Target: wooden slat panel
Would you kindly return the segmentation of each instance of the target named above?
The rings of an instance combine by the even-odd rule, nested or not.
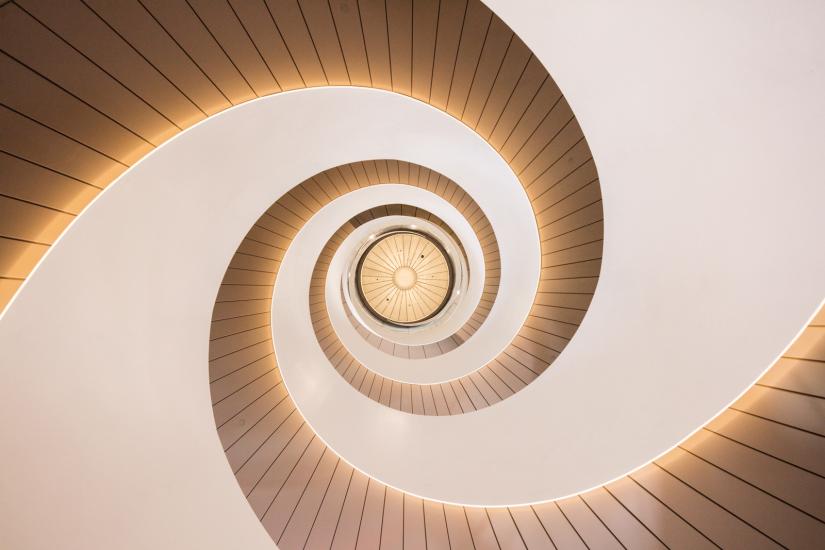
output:
[[[18,200],[0,196],[0,236],[7,237],[14,239],[46,244],[53,242],[71,221],[74,217],[69,214],[38,206]],[[9,260],[8,264],[12,266],[18,265],[15,260]]]
[[[494,363],[492,363],[477,371],[478,376],[491,388],[496,395],[497,400],[501,400],[513,394],[514,390],[504,381],[494,368]],[[509,380],[512,385],[516,380]],[[479,387],[482,388],[481,383],[479,379]]]
[[[795,507],[825,522],[825,479],[817,475],[807,472],[708,431],[703,430],[682,445],[684,449],[724,471],[733,473],[741,480],[785,502],[793,503]]]
[[[475,548],[486,549],[491,549],[500,547],[491,523],[486,508],[465,507],[464,510],[467,522]]]
[[[481,122],[477,130],[497,149],[501,148],[540,90],[549,77],[540,62],[536,58],[531,57],[524,70],[519,77],[517,84],[510,94],[502,112],[492,123],[488,135],[481,127]]]
[[[462,117],[470,90],[476,76],[476,71],[480,61],[481,53],[485,43],[492,18],[492,12],[483,4],[479,2],[468,2],[454,67],[452,79],[447,101],[446,111],[459,119]]]
[[[639,484],[626,477],[607,486],[607,490],[632,514],[649,529],[667,546],[671,548],[715,548],[714,544],[698,531],[664,504],[642,488]]]
[[[253,403],[258,399],[264,398],[269,392],[274,391],[277,386],[280,382],[280,374],[276,368],[272,373],[265,376],[257,380],[213,406],[213,411],[218,429],[237,418]]]
[[[467,6],[466,0],[454,0],[449,2],[441,2],[438,17],[438,23],[429,101],[432,105],[440,109],[446,109],[454,74],[456,57],[459,47]]]
[[[554,92],[555,102],[544,116],[540,125],[534,129],[525,142],[523,134],[514,132],[508,144],[513,155],[512,165],[518,170],[519,177],[529,184],[531,193],[542,191],[560,179],[544,177],[544,183],[536,181],[563,159],[570,166],[577,166],[586,161],[592,156],[584,140],[582,132],[571,111],[569,106],[559,92]]]
[[[427,546],[424,519],[424,504],[422,500],[405,493],[403,496],[404,500],[403,506],[404,512],[403,524],[404,532],[403,546],[405,550],[426,550]]]
[[[216,303],[214,313],[213,320],[217,321],[223,319],[228,319],[231,317],[237,317],[243,315],[252,315],[258,313],[263,313],[269,310],[270,304],[269,300],[245,300],[240,302],[224,302]]]
[[[258,518],[263,518],[280,492],[289,481],[289,474],[298,464],[316,439],[308,425],[303,424],[293,436],[289,434],[289,438],[282,450],[274,461],[261,477],[257,477],[252,485],[245,489],[249,501]],[[244,467],[248,468],[252,461]],[[245,472],[243,468],[239,473]]]
[[[249,392],[247,402],[241,410],[218,427],[218,433],[231,466],[235,472],[266,440],[272,433],[294,413],[295,409],[280,378],[280,372],[276,370],[271,377],[266,377],[271,385],[260,392]]]
[[[150,11],[152,15],[186,52],[209,78],[234,105],[256,97],[254,92],[238,70],[194,10],[185,2],[168,2],[161,0],[143,0],[142,4]]]
[[[331,548],[333,539],[347,496],[354,470],[350,466],[339,460],[331,481],[327,489],[308,538],[305,543],[306,548]],[[295,547],[302,547],[300,544]]]
[[[244,81],[252,90],[258,96],[274,93],[281,90],[273,75],[256,49],[236,14],[228,2],[212,2],[204,0],[189,0],[191,6],[225,53],[231,63],[240,74]]]
[[[210,381],[215,381],[224,377],[242,367],[269,355],[274,351],[270,341],[265,341],[211,361],[209,365]]]
[[[789,357],[802,358],[815,361],[825,362],[825,327],[820,326],[818,327],[810,327],[803,332],[790,348],[785,355]]]
[[[523,541],[527,548],[553,548],[555,545],[547,532],[531,507],[518,507],[509,510]]]
[[[230,106],[230,102],[199,67],[140,3],[135,1],[113,3],[106,0],[87,0],[86,4],[137,52],[143,58],[153,67],[177,90],[196,106],[202,115],[211,115]],[[142,96],[160,111],[181,127],[187,127],[199,118],[198,114],[188,116],[185,111],[180,112],[173,103],[157,92],[147,90]],[[153,86],[161,87],[160,83]],[[100,54],[95,52],[95,58]]]
[[[254,361],[211,383],[210,388],[214,404],[217,403],[230,396],[236,392],[262,378],[269,376],[273,376],[276,370],[273,361],[268,357],[263,357]]]
[[[767,536],[788,547],[804,547],[809,540],[825,538],[825,524],[805,515],[791,513],[786,504],[766,494],[687,452],[680,449],[676,449],[657,462],[665,469],[726,509],[735,511],[738,516],[742,518]]]
[[[815,396],[825,399],[825,362],[797,359],[781,358],[758,383],[761,385],[765,385]]]
[[[437,549],[450,547],[448,530],[445,513],[445,507],[443,504],[425,500],[424,505],[425,528],[427,548]]]
[[[101,187],[106,185],[126,169],[126,165],[105,156],[86,146],[5,107],[0,106],[0,147],[3,151],[79,180]]]
[[[398,490],[387,487],[384,504],[380,546],[382,548],[391,549],[402,548],[404,545],[404,494]]]
[[[73,214],[78,214],[99,192],[99,188],[5,153],[0,152],[0,193],[7,196]]]
[[[546,250],[549,252],[563,249],[578,245],[601,240],[604,232],[604,225],[602,220],[589,222],[582,225],[563,234],[549,236],[545,239],[547,242],[547,246]]]
[[[248,348],[254,345],[268,342],[271,337],[269,326],[264,326],[252,329],[214,340],[210,344],[209,357],[210,361],[242,349]]]
[[[508,509],[496,508],[492,508],[488,509],[488,516],[495,532],[496,538],[499,545],[504,548],[511,549],[525,549],[527,548],[517,527]]]
[[[340,459],[330,450],[326,449],[311,478],[305,488],[298,504],[294,509],[287,526],[278,542],[283,548],[298,548],[303,547],[315,522],[328,489],[333,479],[334,474],[340,464]]]
[[[369,482],[369,478],[358,471],[354,471],[346,495],[340,514],[332,545],[332,549],[351,549],[355,547],[357,540]]]
[[[267,399],[255,399],[251,402],[235,416],[220,428],[219,433],[230,465],[235,472],[245,465],[248,460],[268,441],[273,434],[288,422],[297,427],[300,423],[294,405],[287,397],[286,389],[281,380],[263,394]],[[269,407],[270,400],[277,404],[273,407]]]
[[[372,83],[362,28],[360,13],[356,2],[334,2],[330,5],[341,49],[344,57],[349,78],[353,85],[362,86],[371,86]]]
[[[622,506],[612,495],[602,488],[584,494],[582,497],[589,507],[620,542],[626,548],[666,548],[662,542]]]
[[[392,77],[387,22],[386,6],[384,0],[362,0],[357,3],[360,9],[361,27],[368,60],[372,86],[380,89],[392,90]]]
[[[331,451],[326,451],[326,446],[316,436],[306,449],[295,466],[290,472],[286,481],[280,489],[262,518],[262,523],[274,540],[280,541],[287,524],[294,516],[299,502],[307,489],[314,474],[320,469],[324,475],[326,470],[331,470],[337,458],[332,455]],[[328,452],[327,461],[322,460]]]
[[[406,95],[410,95],[412,90],[412,48],[413,0],[395,0],[390,2],[386,2],[390,63],[393,87],[393,91]]]
[[[630,476],[647,491],[716,544],[724,548],[739,546],[750,548],[777,548],[776,544],[759,532],[685,483],[657,466],[650,466]]]
[[[739,400],[731,408],[740,410],[781,423],[803,429],[825,437],[825,400],[818,398],[757,385],[752,388]]]
[[[178,127],[184,128],[204,118],[206,114],[137,51],[134,45],[118,34],[118,30],[104,18],[104,14],[112,12],[112,4],[91,0],[88,4],[77,2],[55,2],[47,3],[30,0],[24,0],[20,5],[90,59]],[[121,2],[117,11],[141,19],[147,17],[138,6]],[[128,27],[133,28],[141,24],[132,19]],[[150,32],[144,20],[141,30]],[[128,33],[127,39],[136,38],[133,33]]]
[[[765,453],[817,474],[825,478],[825,461],[820,460],[825,454],[825,438],[734,410],[729,409],[708,425],[708,429]]]
[[[330,85],[346,85],[351,83],[345,62],[341,45],[339,41],[329,3],[315,0],[301,0],[299,4],[324,71]]]
[[[536,161],[528,165],[520,176],[528,188],[528,192],[532,192],[533,187],[540,189],[553,187],[566,178],[572,176],[592,163],[592,155],[585,141],[581,140],[572,145],[568,149],[566,140],[561,140],[565,133],[570,133],[563,130],[558,139],[539,156]],[[595,174],[590,177],[591,181],[596,179]]]
[[[413,3],[412,44],[411,93],[415,98],[425,101],[429,101],[433,68],[433,61],[435,52],[437,27],[440,1],[435,0],[417,0]]]
[[[256,50],[281,88],[287,90],[305,87],[305,82],[273,19],[265,2],[252,2],[240,0],[231,0],[230,5],[238,18],[244,30],[249,36]]]
[[[24,279],[48,249],[47,245],[31,243],[2,237],[0,237],[0,277],[15,279]]]
[[[15,4],[9,4],[0,11],[0,49],[32,69],[117,121],[152,143],[157,145],[172,136],[178,130],[171,122],[142,99],[49,30]],[[112,178],[103,178],[106,184]]]
[[[475,127],[492,94],[494,86],[497,82],[503,67],[506,56],[514,39],[514,34],[499,18],[493,15],[476,70],[474,79],[460,118],[470,127]]]
[[[272,432],[267,436],[259,447],[251,448],[255,442],[255,434],[241,441],[239,445],[248,445],[249,449],[238,448],[232,455],[236,461],[231,464],[239,484],[244,493],[248,496],[252,490],[256,488],[262,479],[275,465],[276,460],[280,457],[287,445],[300,433],[299,439],[303,438],[306,442],[310,436],[305,429],[301,430],[305,425],[299,415],[289,413],[283,422],[278,422]]]
[[[603,214],[601,200],[598,199],[589,204],[586,204],[575,211],[539,229],[543,241],[559,236],[580,228],[590,223],[603,220]],[[597,271],[594,275],[598,275]]]
[[[366,498],[362,513],[357,542],[357,548],[379,548],[383,516],[385,497],[387,487],[371,478],[368,484]]]
[[[518,136],[514,134],[502,150],[502,155],[509,159],[512,167],[517,174],[522,175],[530,168],[540,170],[548,166],[573,145],[582,137],[581,130],[575,122],[573,113],[565,99],[559,94],[548,112],[539,120],[537,125],[529,127],[530,133],[526,138],[522,135]]]
[[[488,138],[497,125],[532,56],[531,52],[518,37],[514,36],[488,97],[477,118],[473,118],[475,110],[472,103],[468,107],[464,120],[469,125],[475,129],[481,136]]]
[[[12,298],[24,281],[17,279],[0,278],[0,306],[4,306],[11,301]]]
[[[541,522],[545,530],[549,533],[553,540],[554,545],[558,548],[567,549],[583,549],[587,547],[581,537],[561,510],[557,503],[552,502],[547,504],[532,506],[533,510]]]
[[[594,548],[623,548],[618,540],[607,528],[604,524],[585,503],[580,497],[569,498],[558,502],[560,508],[566,517],[571,523],[589,547]]]
[[[84,145],[89,148],[125,165],[131,164],[153,149],[153,145],[87,105],[16,61],[4,54],[0,54],[0,74],[4,75],[0,83],[0,101],[4,105]]]

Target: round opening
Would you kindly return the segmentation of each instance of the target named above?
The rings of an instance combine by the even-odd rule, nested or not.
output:
[[[361,257],[356,272],[357,287],[360,297],[370,313],[380,320],[394,325],[409,326],[423,322],[438,314],[448,302],[453,285],[453,266],[444,248],[429,235],[416,231],[396,231],[384,235],[374,240]]]

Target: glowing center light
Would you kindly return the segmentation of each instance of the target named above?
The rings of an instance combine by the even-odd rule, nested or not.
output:
[[[416,271],[410,267],[402,266],[395,270],[393,274],[393,285],[400,290],[408,290],[414,287],[418,279],[418,276]]]

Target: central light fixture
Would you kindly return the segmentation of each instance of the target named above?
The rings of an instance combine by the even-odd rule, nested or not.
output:
[[[418,277],[417,273],[413,268],[406,266],[398,267],[393,274],[393,282],[396,288],[400,290],[408,290],[412,288],[416,285]]]

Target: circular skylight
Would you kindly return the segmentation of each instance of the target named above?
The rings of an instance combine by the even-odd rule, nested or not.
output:
[[[410,231],[398,231],[379,237],[364,253],[358,266],[357,285],[363,301],[371,313],[381,320],[396,325],[408,326],[420,323],[439,313],[448,300],[453,284],[453,274],[452,265],[443,248],[432,238],[420,232]]]

